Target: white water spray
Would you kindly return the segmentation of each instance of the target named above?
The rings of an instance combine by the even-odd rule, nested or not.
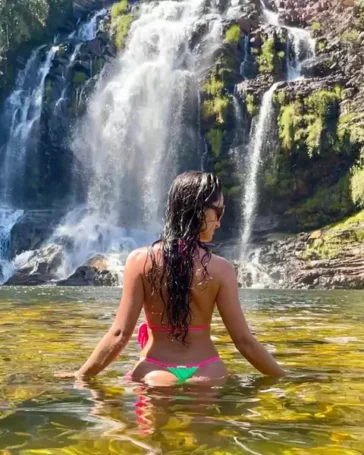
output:
[[[152,241],[159,235],[161,228],[161,213],[169,186],[178,172],[178,159],[192,150],[199,150],[199,77],[211,65],[213,53],[222,42],[223,32],[223,19],[214,4],[208,11],[205,0],[186,0],[180,2],[172,1],[141,3],[138,13],[138,17],[132,24],[124,51],[120,56],[118,65],[109,79],[100,80],[98,89],[89,103],[87,114],[77,129],[74,142],[74,151],[80,166],[77,170],[86,184],[87,197],[85,213],[79,212],[74,222],[66,220],[58,234],[58,242],[65,238],[73,246],[67,252],[61,275],[66,276],[93,254],[121,251]],[[188,43],[201,24],[205,24],[207,32],[195,49],[191,50]],[[98,238],[99,230],[106,234]],[[123,239],[133,239],[133,244]]]

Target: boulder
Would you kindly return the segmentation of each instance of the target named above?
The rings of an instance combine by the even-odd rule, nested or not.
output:
[[[68,278],[57,282],[57,286],[116,286],[120,284],[120,276],[123,270],[121,264],[118,270],[110,270],[110,262],[108,256],[98,255],[88,260],[84,265],[77,268],[75,272]]]
[[[301,71],[304,76],[308,78],[317,77],[323,77],[328,75],[332,73],[332,69],[331,68],[333,64],[333,59],[331,55],[323,55],[306,60],[302,64]]]
[[[14,226],[11,231],[10,237],[9,258],[11,260],[16,256],[26,251],[39,249],[44,242],[50,237],[55,228],[59,223],[65,212],[61,210],[30,210],[26,212]]]
[[[43,285],[55,280],[57,277],[57,270],[62,265],[63,259],[63,247],[59,245],[51,245],[35,251],[32,253],[24,265],[23,265],[15,272],[13,276],[6,281],[5,285],[21,285],[28,286]]]

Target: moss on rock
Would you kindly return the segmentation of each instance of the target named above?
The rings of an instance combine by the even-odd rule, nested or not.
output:
[[[300,259],[304,260],[321,259],[335,259],[341,256],[346,257],[352,252],[353,256],[358,255],[358,251],[363,250],[364,234],[364,210],[339,222],[326,227],[320,231],[314,232],[311,237],[306,248],[300,255]]]
[[[227,30],[225,34],[225,42],[229,44],[238,44],[239,42],[241,37],[241,33],[240,26],[236,24],[232,25],[227,29]]]
[[[130,14],[128,14],[129,7],[128,0],[122,0],[115,4],[114,4],[111,10],[111,16],[112,20],[111,24],[114,36],[115,45],[118,50],[122,50],[124,48],[126,39],[132,22],[134,17]]]
[[[286,215],[294,218],[297,226],[304,230],[311,230],[329,224],[334,219],[340,219],[345,217],[352,213],[355,209],[354,205],[351,200],[350,189],[350,180],[349,175],[345,175],[336,185],[330,186],[324,186],[318,189],[314,195],[297,206],[287,210]]]

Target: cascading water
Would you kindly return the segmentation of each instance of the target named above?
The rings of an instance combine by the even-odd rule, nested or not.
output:
[[[249,57],[249,46],[250,36],[249,34],[245,34],[244,37],[244,55],[243,60],[240,66],[240,74],[245,80],[246,76],[246,71],[247,61]]]
[[[45,80],[51,66],[54,57],[59,47],[53,45],[47,53],[43,63],[39,66],[39,58],[43,47],[37,49],[30,58],[25,68],[19,75],[17,81],[15,90],[6,102],[5,107],[4,125],[9,132],[8,140],[4,148],[4,159],[2,165],[2,173],[0,198],[3,204],[11,204],[13,195],[22,179],[25,168],[27,153],[36,139],[38,122],[42,111],[43,92]]]
[[[266,7],[264,0],[260,0],[260,4],[261,6],[264,19],[264,21],[268,24],[276,26],[280,26],[279,19],[279,15],[276,13],[272,11],[267,8]]]
[[[245,259],[248,249],[250,239],[253,227],[258,199],[258,178],[262,152],[265,140],[269,134],[269,128],[271,121],[273,107],[272,102],[275,89],[276,90],[278,83],[276,83],[264,94],[260,111],[251,141],[248,147],[249,154],[245,172],[246,176],[243,201],[243,217],[244,223],[241,240],[242,248],[242,257]]]
[[[24,69],[20,71],[17,77],[15,89],[5,102],[1,128],[3,132],[2,136],[4,143],[0,149],[2,158],[2,174],[0,180],[0,204],[4,206],[0,210],[0,284],[9,278],[19,265],[22,265],[29,255],[25,254],[13,261],[9,261],[9,253],[10,235],[12,228],[23,213],[23,209],[14,208],[22,201],[22,196],[18,194],[16,198],[12,197],[21,191],[21,185],[28,155],[34,153],[37,147],[38,133],[38,123],[42,112],[45,83],[59,46],[52,46],[46,53],[45,46],[41,46],[32,53]],[[62,78],[64,85],[59,99],[54,104],[55,114],[66,99],[70,73],[83,43],[95,38],[99,27],[100,19],[106,15],[108,10],[104,9],[95,13],[88,22],[81,24],[77,31],[68,37],[70,43],[75,42],[74,50],[64,71]],[[54,41],[59,41],[57,36]]]
[[[104,17],[107,13],[107,9],[103,9],[98,11],[91,16],[90,20],[85,23],[81,25],[79,29],[74,36],[76,38],[82,41],[89,41],[94,40],[99,29],[99,20]]]
[[[107,253],[124,250],[135,245],[152,241],[160,231],[161,209],[164,204],[167,189],[179,170],[179,157],[184,156],[184,166],[196,167],[200,165],[198,158],[192,151],[199,149],[199,76],[209,67],[213,53],[222,41],[223,19],[213,3],[209,12],[205,0],[188,0],[181,2],[173,1],[142,3],[138,11],[138,18],[133,22],[126,45],[113,74],[109,79],[101,80],[95,94],[89,103],[87,114],[77,129],[74,142],[74,150],[79,166],[75,175],[82,175],[87,194],[86,209],[75,210],[72,222],[65,220],[58,241],[67,237],[72,246],[66,255],[62,270],[64,276],[69,275],[73,269],[95,253]],[[196,49],[191,49],[188,44],[197,27],[206,26],[207,31]]]
[[[258,178],[262,152],[265,144],[268,140],[270,132],[271,116],[273,108],[272,102],[274,93],[277,87],[278,83],[276,83],[264,94],[259,115],[249,147],[248,162],[246,166],[246,176],[242,208],[243,216],[243,224],[241,240],[241,258],[245,264],[244,269],[246,273],[248,271],[252,281],[252,287],[262,286],[263,287],[273,284],[269,281],[269,276],[264,269],[260,267],[259,261],[260,249],[249,250],[249,244],[253,230],[259,194],[258,189]],[[287,29],[289,39],[287,45],[287,81],[295,81],[301,78],[301,68],[303,60],[314,55],[315,46],[315,42],[311,37],[309,32],[302,29],[290,27],[280,24],[278,13],[268,10],[265,5],[264,0],[260,0],[264,19],[266,23]],[[291,46],[293,46],[293,52],[291,52]],[[293,53],[293,59],[290,58]]]
[[[301,29],[292,27],[285,27],[288,31],[289,40],[287,42],[287,77],[288,81],[294,81],[298,80],[302,78],[301,70],[303,61],[314,56],[315,54],[315,40],[310,36],[310,32],[306,30]],[[291,58],[291,45],[293,48],[293,58]]]
[[[8,260],[9,255],[10,239],[10,234],[13,227],[22,215],[24,211],[20,210],[15,210],[7,208],[0,208],[0,285],[4,282],[9,278],[13,271],[12,264]]]

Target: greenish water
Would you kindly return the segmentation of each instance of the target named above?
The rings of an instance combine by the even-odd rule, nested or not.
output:
[[[54,371],[78,368],[110,324],[119,300],[120,290],[104,288],[0,288],[0,455],[61,454],[176,454],[353,455],[364,453],[364,292],[301,292],[241,291],[241,301],[251,326],[259,339],[272,349],[281,363],[292,372],[286,379],[274,380],[260,376],[237,353],[218,317],[213,320],[213,335],[221,355],[235,376],[221,389],[149,389],[139,384],[126,384],[119,378],[132,367],[139,355],[135,337],[121,357],[89,385],[54,379]]]

